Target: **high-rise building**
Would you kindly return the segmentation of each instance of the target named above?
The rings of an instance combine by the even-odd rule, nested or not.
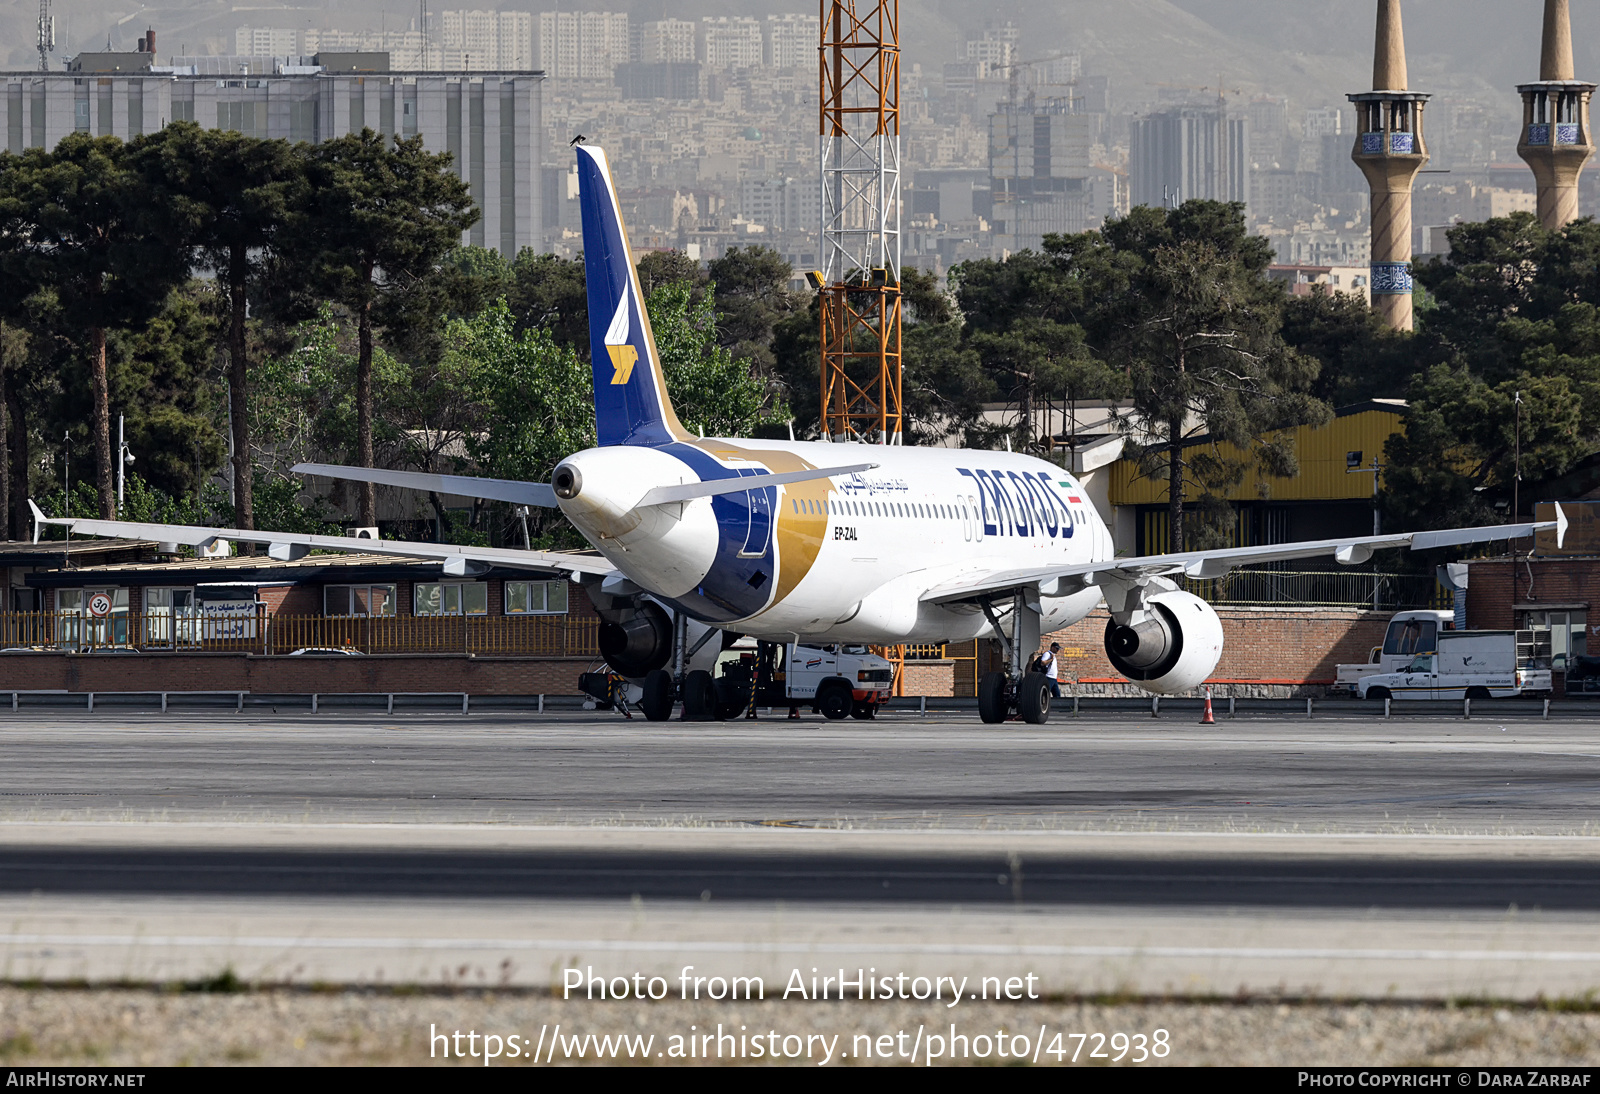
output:
[[[1096,163],[1095,148],[1100,143],[1103,116],[1075,110],[1069,97],[1010,105],[990,116],[990,180],[995,248],[1002,253],[1041,248],[1044,235],[1081,233],[1101,224],[1107,217],[1121,211],[1120,175]]]
[[[692,20],[665,19],[639,24],[632,29],[631,59],[638,64],[691,64],[697,60],[697,26]]]
[[[480,70],[529,71],[535,68],[533,44],[533,17],[531,13],[518,11],[446,10],[440,16],[439,56],[433,62],[448,70],[476,71]]]
[[[369,128],[387,137],[421,137],[428,151],[453,155],[452,168],[466,184],[483,217],[462,235],[462,242],[497,249],[509,259],[524,247],[545,247],[541,166],[543,158],[542,77],[528,73],[391,72],[387,54],[363,54],[289,59],[242,78],[235,67],[230,78],[198,73],[194,64],[153,65],[154,55],[88,53],[75,58],[66,72],[0,72],[0,115],[9,116],[7,149],[15,155],[27,148],[49,149],[75,131],[128,139],[157,130],[168,121],[191,121],[209,129],[236,131],[260,138],[318,143]],[[129,57],[128,67],[110,67]]]
[[[538,67],[551,78],[613,80],[615,66],[631,60],[629,17],[626,13],[580,11],[576,12],[544,12],[539,15]]]
[[[354,31],[309,29],[301,33],[301,48],[297,52],[307,55],[319,53],[381,53],[387,55],[389,67],[395,70],[417,70],[425,67],[423,57],[423,35],[417,30],[371,31]],[[436,52],[432,59],[432,67],[437,69],[439,59]]]
[[[234,53],[240,56],[268,56],[279,57],[302,54],[301,32],[291,29],[244,26],[236,29]]]
[[[1303,121],[1303,135],[1306,140],[1315,140],[1325,136],[1338,136],[1344,133],[1344,112],[1339,108],[1315,108],[1306,110]]]
[[[1183,106],[1135,119],[1131,128],[1130,151],[1131,204],[1173,208],[1191,198],[1250,203],[1252,166],[1249,119],[1230,115],[1222,104],[1211,106]]]
[[[1545,0],[1540,82],[1518,86],[1524,103],[1524,121],[1517,154],[1530,165],[1537,183],[1537,204],[1540,221],[1547,229],[1556,230],[1579,218],[1578,186],[1583,169],[1596,151],[1590,127],[1590,102],[1597,85],[1577,80],[1575,74],[1568,0]]]
[[[776,68],[814,68],[818,63],[821,40],[821,21],[817,15],[798,14],[768,15],[765,26],[766,45],[765,54],[766,65]]]
[[[765,49],[761,23],[752,18],[706,17],[701,20],[702,55],[705,65],[714,69],[756,68],[763,64]]]
[[[1429,96],[1409,91],[1400,0],[1378,0],[1373,91],[1347,96],[1356,106],[1358,132],[1352,156],[1366,178],[1371,192],[1371,290],[1373,307],[1394,330],[1411,330],[1413,326],[1412,227],[1412,196],[1415,179],[1429,159],[1423,128],[1423,114]]]

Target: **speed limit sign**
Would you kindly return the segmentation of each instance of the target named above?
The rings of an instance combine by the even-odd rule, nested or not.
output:
[[[88,604],[90,614],[96,617],[104,617],[109,615],[112,609],[112,601],[110,595],[103,593],[95,593],[90,598]]]

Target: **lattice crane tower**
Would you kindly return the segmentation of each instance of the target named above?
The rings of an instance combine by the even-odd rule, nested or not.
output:
[[[824,435],[837,439],[863,439],[889,444],[900,444],[903,427],[899,108],[899,0],[821,0],[820,113],[822,204],[822,269],[811,277],[821,296],[821,404]]]
[[[51,0],[40,0],[36,44],[39,57],[39,71],[45,72],[49,71],[48,55],[55,50],[55,34],[54,21],[50,9]]]

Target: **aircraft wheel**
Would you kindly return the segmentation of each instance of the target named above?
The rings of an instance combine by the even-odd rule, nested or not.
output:
[[[687,674],[683,687],[684,713],[685,721],[711,721],[717,717],[717,700],[715,684],[711,674],[704,670],[694,670]]]
[[[847,685],[841,683],[823,684],[817,698],[817,708],[828,720],[841,720],[852,712],[853,698]]]
[[[855,702],[852,707],[851,717],[860,720],[871,720],[875,719],[877,708],[876,704],[865,702]]]
[[[1050,690],[1048,678],[1043,673],[1027,673],[1018,687],[1018,706],[1020,715],[1025,723],[1036,725],[1045,724],[1048,720],[1052,695]]]
[[[746,712],[752,700],[748,687],[734,687],[724,680],[718,682],[715,688],[717,698],[716,716],[719,720],[726,721],[736,719]]]
[[[1006,677],[1004,673],[992,672],[983,675],[979,682],[977,698],[981,721],[986,724],[997,724],[1004,721],[1007,713],[1006,704]]]
[[[666,721],[671,717],[675,695],[675,690],[672,676],[664,670],[658,669],[646,674],[643,684],[643,693],[640,706],[647,720],[655,722]]]

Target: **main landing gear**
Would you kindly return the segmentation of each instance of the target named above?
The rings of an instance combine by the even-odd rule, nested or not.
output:
[[[1029,724],[1039,725],[1048,722],[1052,694],[1047,676],[1042,673],[1026,671],[1027,652],[1038,648],[1041,626],[1041,613],[1037,591],[1017,590],[1012,595],[1010,604],[1004,615],[997,615],[993,601],[986,599],[979,602],[1006,656],[1007,671],[986,673],[979,679],[977,696],[980,718],[984,724],[997,724],[1014,715]]]

